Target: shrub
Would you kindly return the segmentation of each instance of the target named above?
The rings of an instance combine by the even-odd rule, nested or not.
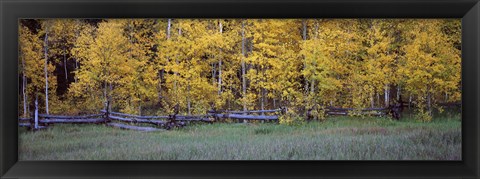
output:
[[[299,115],[298,114],[295,110],[287,110],[287,112],[279,117],[279,122],[280,124],[293,125],[297,125],[302,124],[305,120]]]

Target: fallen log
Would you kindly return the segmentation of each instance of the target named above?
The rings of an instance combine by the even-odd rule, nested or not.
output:
[[[362,111],[379,111],[388,110],[388,108],[364,108],[366,109],[362,109]]]
[[[239,114],[250,113],[265,113],[278,112],[282,111],[279,109],[275,109],[277,110],[260,110],[244,111],[225,111],[225,113]]]
[[[190,121],[207,122],[212,122],[214,121],[208,118],[209,116],[204,115],[192,116],[187,116],[177,115],[176,117],[175,115],[175,120],[178,121]]]
[[[207,112],[212,113],[229,113],[236,114],[253,113],[262,113],[279,112],[283,110],[280,109],[275,109],[271,110],[258,110],[242,111],[221,111],[223,110],[216,111],[210,110]]]
[[[140,119],[168,119],[168,116],[143,116],[128,114],[116,112],[109,112],[109,114],[111,114],[119,116],[135,118]],[[101,112],[106,112],[105,110],[101,110]]]
[[[117,123],[108,123],[105,125],[109,126],[123,129],[135,130],[140,131],[150,132],[155,131],[165,131],[162,129],[150,127],[146,127],[134,126],[128,125]]]
[[[103,114],[94,114],[90,115],[74,116],[70,116],[54,115],[42,114],[38,114],[39,117],[48,118],[55,118],[59,119],[57,118],[66,119],[80,119],[97,118],[102,117],[105,115]]]
[[[29,123],[19,123],[19,127],[31,127],[31,124]]]
[[[102,118],[95,118],[93,119],[41,119],[40,118],[39,123],[45,123],[49,124],[54,123],[102,123],[106,121]]]
[[[165,121],[158,120],[154,120],[138,119],[132,119],[126,118],[110,115],[109,118],[115,120],[124,122],[139,123],[146,123],[158,125],[162,125],[166,123]]]
[[[330,107],[326,107],[327,110],[332,111],[352,111],[357,109],[354,108],[342,108]],[[379,111],[386,110],[389,108],[366,108],[362,109],[358,109],[361,111]]]
[[[326,114],[331,115],[348,115],[348,113],[346,112],[332,112],[328,111],[330,112],[326,112]]]
[[[328,107],[324,108],[328,110],[341,111],[345,111],[354,110],[354,108],[344,108],[330,107]]]
[[[19,121],[28,121],[32,120],[32,118],[19,118]]]
[[[189,115],[191,116],[185,115],[176,115],[176,117],[175,115],[176,119],[182,118],[183,119],[189,119],[200,118],[204,118],[209,116],[205,115]]]
[[[219,118],[225,118],[236,119],[253,120],[278,120],[278,116],[274,115],[270,116],[262,115],[248,115],[230,114],[210,114],[213,116]]]
[[[326,114],[331,115],[348,115],[348,112],[331,111],[327,111]],[[383,112],[373,113],[368,113],[362,112],[358,114],[366,115],[377,116],[382,116],[387,115]]]
[[[108,116],[113,119],[122,121],[127,122],[132,122],[149,123],[153,123],[158,125],[163,123],[164,125],[165,121],[153,120],[151,119],[168,119],[171,117],[169,116],[143,116],[127,114],[116,112],[108,112],[112,115]],[[211,119],[205,119],[209,117],[205,115],[190,115],[192,116],[184,115],[176,115],[174,120],[183,121],[200,121],[211,122]],[[101,112],[106,112],[105,110],[101,110]]]
[[[208,118],[177,118],[174,120],[181,121],[193,121],[208,122],[212,122],[214,121]]]

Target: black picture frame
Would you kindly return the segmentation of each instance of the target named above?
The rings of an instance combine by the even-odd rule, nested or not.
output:
[[[266,177],[283,178],[316,177],[334,178],[480,178],[479,141],[480,87],[480,4],[478,0],[313,0],[187,0],[144,0],[140,1],[130,0],[37,0],[0,0],[1,34],[0,87],[0,178],[28,178],[32,177],[51,178],[138,177],[164,177],[187,178],[193,177],[212,178],[262,178]],[[176,18],[180,17],[187,18],[462,18],[462,161],[27,161],[18,161],[18,130],[17,126],[18,82],[17,68],[18,18],[165,18],[167,17]]]

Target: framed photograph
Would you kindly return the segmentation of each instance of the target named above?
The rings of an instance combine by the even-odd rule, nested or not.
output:
[[[7,178],[42,177],[90,177],[222,177],[254,177],[409,178],[475,178],[479,177],[479,80],[480,6],[477,0],[457,1],[331,1],[313,0],[297,2],[276,0],[266,1],[122,1],[1,1],[1,79],[0,83],[1,145],[0,176]]]

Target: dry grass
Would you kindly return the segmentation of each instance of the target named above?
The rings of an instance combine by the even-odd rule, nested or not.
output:
[[[269,123],[261,124],[232,124],[220,123],[214,124],[192,125],[180,130],[161,132],[146,132],[130,131],[107,127],[102,125],[57,125],[45,131],[33,132],[21,130],[19,141],[19,160],[461,160],[461,121],[459,116],[436,119],[428,124],[411,120],[394,121],[382,118],[361,118],[345,117],[331,118],[324,122],[311,122],[296,126],[287,126]]]

